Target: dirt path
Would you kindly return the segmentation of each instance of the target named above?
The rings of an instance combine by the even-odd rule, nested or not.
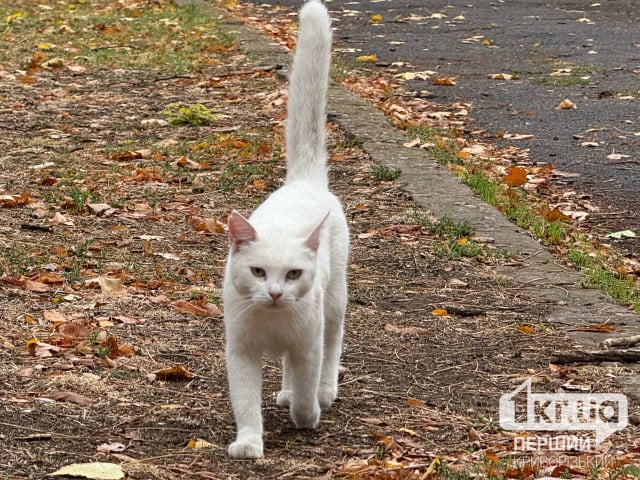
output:
[[[293,430],[286,411],[274,405],[279,369],[277,362],[265,362],[265,459],[253,462],[228,461],[225,451],[234,429],[227,396],[219,293],[227,243],[222,224],[232,207],[247,213],[283,179],[282,139],[287,87],[273,71],[263,71],[258,61],[247,59],[223,25],[217,25],[196,8],[174,9],[168,4],[81,2],[44,8],[20,1],[0,8],[3,54],[0,65],[1,152],[0,157],[0,424],[1,478],[41,478],[68,464],[95,461],[118,463],[132,479],[226,478],[399,478],[436,473],[444,478],[463,478],[463,472],[499,478],[549,473],[529,454],[513,452],[513,436],[497,425],[498,398],[532,376],[539,391],[553,392],[568,384],[603,392],[613,388],[603,369],[548,368],[550,352],[571,347],[564,335],[540,323],[542,306],[525,303],[515,294],[521,286],[496,275],[495,267],[518,259],[474,240],[464,226],[442,224],[414,205],[397,182],[385,180],[355,143],[330,124],[332,186],[344,203],[352,229],[353,251],[350,268],[350,296],[340,401],[325,414],[317,432]],[[617,473],[637,455],[637,427],[630,427],[609,439],[594,452],[573,455],[582,462],[571,475],[592,475],[595,458],[606,463],[600,474]]]

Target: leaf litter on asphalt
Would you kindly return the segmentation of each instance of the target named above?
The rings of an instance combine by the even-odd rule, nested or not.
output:
[[[375,180],[368,157],[333,125],[328,126],[334,186],[349,211],[354,239],[350,303],[340,404],[325,413],[319,431],[299,434],[288,423],[286,412],[264,401],[269,457],[257,463],[230,462],[224,452],[233,432],[224,371],[220,285],[226,251],[224,220],[233,207],[247,213],[283,180],[283,127],[286,87],[271,69],[246,57],[227,28],[217,24],[215,14],[192,7],[177,8],[167,1],[76,2],[41,5],[21,0],[0,7],[1,32],[0,104],[4,109],[0,180],[1,189],[0,315],[4,411],[0,415],[4,453],[0,469],[16,478],[43,477],[57,471],[91,478],[101,463],[119,462],[129,478],[255,478],[281,475],[389,478],[399,472],[417,472],[426,479],[442,468],[469,468],[484,461],[486,448],[467,434],[474,427],[497,458],[509,455],[512,438],[482,420],[492,415],[500,393],[510,391],[525,371],[541,375],[549,389],[561,381],[546,367],[547,354],[566,340],[542,330],[525,336],[516,327],[533,319],[493,273],[501,257],[443,259],[432,254],[436,239],[415,221],[429,216],[413,205],[399,184]],[[293,24],[262,22],[290,48],[295,41]],[[270,361],[264,370],[267,392],[276,392],[278,364]],[[507,346],[517,352],[507,376],[496,361]],[[393,99],[400,122],[414,117],[415,106]],[[171,126],[164,112],[177,105],[198,107],[177,112],[182,120]],[[371,94],[396,83],[379,78],[364,84]],[[482,156],[488,148],[465,144],[470,156]],[[489,462],[486,471],[517,475]],[[628,444],[619,442],[623,458],[634,458]],[[453,118],[468,107],[457,104],[449,110]],[[580,380],[591,374],[578,371],[569,374]],[[471,304],[477,313],[459,317]]]

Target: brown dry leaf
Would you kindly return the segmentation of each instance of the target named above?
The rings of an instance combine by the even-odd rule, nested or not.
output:
[[[121,356],[125,356],[129,357],[134,355],[136,353],[131,346],[126,344],[122,346],[118,345],[117,339],[111,335],[105,341],[101,343],[101,346],[106,348],[108,351],[108,358],[113,360]]]
[[[489,77],[490,79],[501,80],[512,80],[516,78],[514,75],[510,74],[503,73],[500,73],[496,74],[490,74]]]
[[[503,133],[502,138],[514,140],[522,140],[533,139],[534,135],[533,134],[521,133]]]
[[[225,234],[226,232],[224,224],[217,218],[209,218],[197,216],[190,216],[189,224],[193,226],[197,232],[202,232],[218,234]]]
[[[181,381],[190,380],[196,377],[196,375],[187,370],[182,364],[178,364],[172,367],[162,369],[152,372],[159,380],[172,381]]]
[[[128,151],[116,153],[111,156],[111,159],[118,161],[129,161],[143,158],[143,155],[141,151],[134,151],[136,152]]]
[[[51,323],[55,325],[61,324],[66,322],[67,320],[64,314],[57,310],[44,310],[42,314],[44,320]]]
[[[555,108],[555,109],[560,110],[572,109],[576,109],[577,107],[575,103],[568,99],[565,99],[559,103]]]
[[[524,185],[527,181],[527,172],[524,168],[517,166],[510,166],[505,177],[505,183],[511,187],[515,187]]]
[[[207,317],[209,314],[206,308],[203,308],[192,303],[188,302],[184,300],[178,300],[170,303],[174,308],[174,309],[182,313],[186,313],[198,316]]]
[[[151,168],[146,168],[142,168],[136,169],[135,176],[130,179],[136,182],[165,182],[161,175],[161,171]]]
[[[427,408],[426,403],[422,400],[414,398],[408,398],[406,402],[407,406],[411,407],[422,408]]]
[[[455,86],[456,84],[455,77],[442,77],[433,80],[432,85],[441,86]]]
[[[58,331],[61,337],[68,339],[86,339],[89,335],[89,331],[87,327],[84,322],[80,321],[73,321],[68,323],[64,323],[59,326]]]
[[[31,280],[46,284],[55,285],[59,285],[64,283],[65,281],[64,277],[56,273],[52,272],[45,272],[34,275]]]
[[[126,289],[122,284],[122,280],[117,278],[110,277],[104,276],[99,276],[94,278],[86,280],[85,285],[92,287],[98,286],[103,294],[108,295],[113,295],[125,293]]]
[[[472,441],[481,441],[482,439],[482,435],[475,428],[471,427],[468,432],[468,439]]]
[[[73,220],[60,213],[61,212],[56,212],[53,217],[49,220],[49,223],[55,226],[62,224],[63,225],[69,226],[73,226],[74,224]]]
[[[47,284],[27,279],[25,281],[24,288],[28,291],[38,293],[42,293],[47,292],[53,289]]]
[[[607,333],[615,331],[610,324],[606,323],[601,324],[591,324],[584,327],[580,327],[572,330],[578,331],[595,332],[600,332]]]
[[[429,334],[429,331],[425,328],[412,326],[408,326],[404,327],[395,325],[390,323],[386,323],[385,327],[385,331],[398,334],[423,335]]]
[[[571,219],[570,217],[566,215],[561,211],[560,211],[558,207],[556,207],[543,215],[545,217],[547,221],[551,222],[556,221],[570,221]]]
[[[59,391],[61,392],[56,392],[46,397],[56,401],[60,401],[67,402],[75,404],[82,406],[88,406],[94,403],[94,401],[85,396],[69,391]]]

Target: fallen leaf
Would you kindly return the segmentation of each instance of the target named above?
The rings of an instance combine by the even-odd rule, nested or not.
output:
[[[28,291],[39,293],[45,293],[53,289],[47,284],[27,279],[25,281],[24,288]]]
[[[187,447],[194,450],[198,450],[207,448],[211,448],[215,445],[202,439],[196,438],[198,439],[192,439],[188,441]]]
[[[119,465],[101,462],[93,462],[91,463],[72,464],[63,467],[55,472],[51,473],[50,476],[78,477],[93,480],[120,480],[125,478],[125,473]]]
[[[410,407],[422,408],[426,408],[426,403],[422,400],[414,398],[408,398],[406,402],[406,405]]]
[[[568,99],[565,99],[559,103],[559,104],[554,108],[558,110],[569,109],[576,109],[577,107],[575,103]]]
[[[75,404],[82,406],[86,406],[90,405],[94,403],[92,400],[85,396],[69,391],[61,391],[50,394],[46,397],[56,401],[67,402]]]
[[[121,443],[104,443],[99,445],[96,449],[99,452],[103,453],[108,454],[116,452],[117,453],[122,452],[126,450],[126,446]]]
[[[517,140],[522,140],[533,139],[534,135],[532,134],[520,133],[507,133],[503,134],[502,138],[506,139]]]
[[[432,84],[438,86],[455,86],[456,84],[455,77],[442,77],[433,80]]]
[[[431,314],[437,316],[447,316],[449,315],[447,310],[445,309],[436,309],[432,310]]]
[[[429,330],[425,328],[412,326],[401,327],[390,323],[386,323],[385,327],[385,331],[398,334],[423,335],[429,334]]]
[[[121,279],[105,276],[99,276],[94,278],[86,280],[85,285],[94,287],[98,286],[103,294],[110,295],[120,294],[125,292],[126,290],[122,283]]]
[[[630,158],[630,156],[628,155],[616,153],[613,153],[609,155],[608,154],[607,159],[612,160],[621,160],[625,158]]]
[[[360,62],[371,63],[376,62],[377,58],[375,54],[370,54],[372,55],[364,55],[356,57],[356,61]]]
[[[634,232],[630,230],[623,230],[621,231],[613,232],[606,235],[605,238],[612,238],[616,239],[629,238],[635,238],[636,236],[635,232]]]
[[[158,379],[168,381],[179,381],[190,380],[196,377],[196,375],[187,370],[183,365],[179,364],[172,367],[162,369],[152,372]]]
[[[518,77],[515,76],[515,75],[503,73],[500,73],[496,74],[490,74],[489,77],[490,79],[499,80],[512,80]]]
[[[193,304],[184,300],[178,300],[170,303],[172,307],[176,310],[182,313],[186,313],[198,316],[207,317],[208,313],[206,309]]]
[[[511,187],[515,187],[524,185],[527,181],[527,172],[524,168],[517,166],[512,166],[507,170],[507,174],[504,179],[506,184]]]

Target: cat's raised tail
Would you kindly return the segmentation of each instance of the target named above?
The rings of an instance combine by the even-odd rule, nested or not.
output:
[[[328,187],[327,168],[327,157],[325,133],[327,93],[331,53],[331,30],[329,12],[320,0],[310,0],[300,9],[300,31],[289,83],[288,115],[286,127],[287,171],[286,182],[306,181],[322,187]]]

